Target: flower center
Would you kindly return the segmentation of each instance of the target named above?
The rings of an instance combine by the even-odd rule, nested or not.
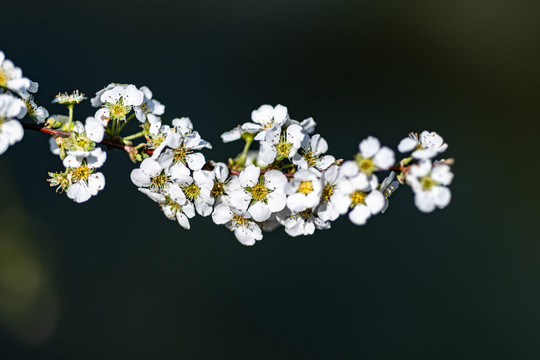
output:
[[[181,145],[176,149],[174,151],[174,155],[173,155],[175,163],[181,163],[185,164],[186,162],[186,157],[188,153],[188,150],[182,145]]]
[[[85,181],[88,179],[91,172],[89,168],[85,165],[83,165],[74,170],[74,176],[80,181]]]
[[[187,199],[191,201],[199,197],[200,189],[195,183],[193,183],[183,189],[184,192]]]
[[[81,136],[76,138],[75,145],[79,148],[85,149],[85,150],[89,148],[91,144],[91,141],[87,138],[83,136]]]
[[[214,185],[211,191],[211,195],[212,197],[216,197],[223,194],[225,189],[224,183],[217,181],[215,181]]]
[[[309,195],[308,194],[313,191],[313,185],[312,181],[304,181],[300,183],[298,190],[301,193],[305,195]]]
[[[307,209],[303,211],[298,213],[298,216],[306,220],[312,215],[313,211],[312,209]]]
[[[262,184],[257,184],[251,189],[253,199],[256,201],[266,201],[266,200],[268,193],[268,189]]]
[[[322,191],[321,197],[321,201],[323,202],[325,202],[329,201],[329,200],[332,195],[334,191],[334,186],[333,186],[329,184],[325,186],[324,187]]]
[[[232,227],[247,227],[249,223],[249,220],[240,216],[235,214],[232,219]]]
[[[423,189],[427,191],[431,189],[435,184],[435,182],[431,177],[427,176],[424,177],[420,179],[420,183]]]
[[[288,142],[283,138],[282,138],[278,144],[276,146],[276,150],[278,158],[282,159],[288,157],[290,152],[292,148],[292,144]]]
[[[0,86],[7,86],[7,76],[2,68],[0,68]]]
[[[270,121],[263,123],[263,131],[265,131],[269,129],[274,125],[274,122],[275,121],[271,120]]]
[[[119,103],[112,105],[110,108],[110,117],[114,119],[124,120],[125,119],[125,115],[131,110],[129,106],[125,106],[120,103]]]
[[[165,185],[168,180],[168,176],[162,170],[161,174],[160,174],[153,178],[151,178],[151,184],[150,188],[155,191],[162,191]]]
[[[372,160],[368,158],[364,158],[359,161],[358,166],[360,170],[361,171],[366,174],[371,175],[376,169],[376,168]]]
[[[172,211],[175,215],[179,212],[182,212],[182,208],[180,204],[169,198],[167,198],[165,205],[170,207]]]
[[[357,190],[350,195],[351,200],[354,205],[356,205],[364,203],[365,199],[367,194],[363,192]]]
[[[303,156],[306,161],[308,165],[308,166],[313,167],[317,164],[319,160],[319,156],[314,155],[312,151],[308,151],[304,152]]]

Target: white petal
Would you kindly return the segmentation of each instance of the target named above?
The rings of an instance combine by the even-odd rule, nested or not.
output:
[[[409,152],[415,149],[415,148],[418,144],[418,142],[410,137],[407,137],[403,139],[399,142],[398,149],[401,153]]]
[[[250,203],[252,197],[251,194],[243,189],[239,189],[239,190],[232,191],[229,196],[229,202],[231,206],[243,211],[247,210],[248,207]]]
[[[212,218],[215,224],[224,224],[228,222],[232,219],[234,214],[231,210],[229,206],[224,204],[221,204],[216,206],[212,214]]]
[[[269,209],[268,205],[261,201],[258,201],[254,203],[249,207],[248,211],[251,216],[255,221],[260,222],[267,220],[270,217],[271,213],[270,209]]]
[[[142,170],[151,177],[155,177],[161,173],[163,169],[162,168],[158,162],[150,158],[146,158],[148,159],[143,160],[140,166],[141,171]]]
[[[360,143],[359,147],[362,157],[367,158],[371,158],[379,151],[380,147],[380,143],[378,139],[374,137],[370,136],[369,137],[365,139]]]
[[[135,169],[131,172],[130,177],[133,183],[138,187],[149,187],[151,184],[150,177],[145,172],[140,169]]]
[[[136,88],[134,85],[128,85],[123,95],[123,101],[125,105],[137,106],[141,105],[144,99],[144,93]]]
[[[285,175],[280,171],[276,170],[269,170],[264,174],[265,182],[266,187],[272,190],[281,189],[285,188],[284,187],[286,183],[287,185],[287,179]]]
[[[274,191],[270,193],[269,193],[267,197],[267,203],[270,210],[270,211],[275,212],[281,211],[286,205],[286,201],[287,197],[283,191]]]
[[[382,147],[377,153],[373,159],[374,163],[379,169],[383,169],[384,170],[389,168],[395,164],[394,152],[389,148],[387,147]]]
[[[384,196],[380,191],[376,190],[374,190],[367,195],[365,199],[365,202],[367,206],[370,210],[372,215],[379,213],[382,209],[384,206],[385,200]]]
[[[252,187],[256,185],[259,179],[260,173],[260,168],[257,167],[253,165],[250,165],[244,169],[240,174],[239,177],[240,183],[242,187]]]
[[[184,213],[179,212],[178,211],[176,215],[178,223],[184,228],[188,230],[190,229],[190,224],[188,219]]]
[[[364,205],[360,204],[355,207],[349,214],[349,218],[352,223],[356,225],[364,225],[371,215],[371,213],[368,207]]]
[[[450,203],[451,197],[451,193],[449,189],[445,187],[442,186],[438,186],[434,188],[433,195],[433,199],[434,203],[437,207],[441,209],[445,207]]]
[[[201,153],[193,153],[186,156],[186,162],[189,168],[193,170],[200,170],[205,164],[205,158],[203,154]]]

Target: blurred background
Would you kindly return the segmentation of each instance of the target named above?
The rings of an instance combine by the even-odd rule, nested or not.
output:
[[[132,185],[128,176],[133,166],[123,152],[111,151],[103,170],[108,184],[98,196],[80,205],[57,193],[46,183],[47,172],[63,169],[59,159],[49,153],[47,135],[29,132],[0,159],[0,359],[8,359],[359,359],[510,359],[537,358],[540,350],[540,249],[537,232],[538,210],[538,150],[540,25],[538,1],[239,1],[56,1],[52,3],[33,1],[2,3],[0,49],[41,86],[36,100],[53,114],[65,109],[49,103],[58,92],[79,89],[89,97],[112,81],[147,85],[166,107],[164,122],[188,115],[204,138],[215,146],[205,157],[223,161],[241,151],[242,143],[221,144],[219,134],[250,119],[250,112],[265,103],[286,105],[292,118],[300,120],[313,115],[334,156],[347,158],[356,152],[359,141],[371,134],[393,149],[410,131],[435,130],[450,144],[445,156],[457,159],[450,206],[427,215],[415,209],[412,192],[405,187],[394,194],[387,214],[371,218],[365,227],[355,227],[345,218],[310,237],[289,238],[281,229],[267,235],[252,248],[241,246],[226,228],[214,225],[210,218],[194,218],[191,232],[166,219],[158,207]],[[81,120],[95,112],[87,100],[75,109]]]

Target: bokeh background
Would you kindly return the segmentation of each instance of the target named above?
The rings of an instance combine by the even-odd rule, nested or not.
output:
[[[133,166],[123,152],[111,151],[104,169],[108,185],[98,196],[79,206],[47,185],[47,172],[63,169],[59,160],[48,152],[47,135],[27,132],[23,141],[0,157],[0,359],[6,359],[405,359],[520,359],[540,357],[540,250],[538,233],[538,155],[540,11],[539,1],[245,1],[31,1],[2,3],[0,47],[30,78],[41,83],[37,101],[55,114],[64,110],[49,103],[57,92],[78,89],[90,96],[112,81],[150,86],[156,98],[167,106],[164,121],[188,115],[204,138],[215,145],[206,158],[224,160],[239,153],[243,144],[222,145],[218,134],[250,119],[250,111],[265,103],[287,105],[293,119],[313,116],[336,157],[350,158],[362,138],[372,134],[393,148],[409,131],[436,130],[451,145],[445,155],[456,159],[452,204],[444,210],[425,215],[416,210],[411,191],[405,187],[394,194],[388,213],[370,219],[366,227],[355,227],[345,218],[311,237],[290,238],[280,229],[250,248],[241,246],[224,227],[214,226],[210,218],[194,218],[189,233],[165,218],[154,203],[138,192],[128,178]],[[75,110],[82,119],[94,113],[87,100]]]

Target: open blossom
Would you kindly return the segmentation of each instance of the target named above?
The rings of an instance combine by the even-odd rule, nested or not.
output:
[[[16,118],[20,119],[25,115],[27,110],[24,102],[9,94],[0,94],[0,154],[4,153],[8,147],[23,139],[24,131],[20,122]]]
[[[284,174],[276,170],[270,170],[265,172],[263,176],[260,175],[260,168],[250,165],[239,174],[239,187],[235,189],[231,189],[229,200],[230,205],[238,209],[248,212],[255,221],[262,222],[270,218],[271,214],[282,210],[286,204],[286,196],[284,190],[287,179]]]
[[[180,186],[188,201],[194,203],[197,213],[202,216],[209,216],[212,212],[212,207],[215,201],[211,194],[214,183],[212,177],[207,172],[200,170],[193,171],[193,174],[185,165],[178,163],[170,167],[170,173],[173,181]]]
[[[346,209],[349,205],[346,195],[343,193],[344,189],[342,184],[347,180],[340,173],[339,166],[333,165],[321,174],[321,185],[322,187],[320,199],[320,203],[317,210],[318,217],[324,221],[334,221],[339,217],[340,213],[339,209],[344,208]],[[343,201],[344,203],[340,208],[339,201]]]
[[[364,225],[371,216],[380,212],[384,207],[385,202],[384,196],[381,191],[377,190],[378,186],[378,181],[376,176],[369,176],[360,171],[355,177],[347,179],[341,183],[340,190],[334,203],[337,211],[344,215],[350,208],[349,218],[355,225]]]
[[[143,93],[144,97],[142,103],[134,108],[134,111],[138,120],[142,122],[148,121],[152,125],[157,123],[161,124],[160,116],[164,114],[165,110],[165,106],[158,101],[152,98],[153,94],[149,88],[143,85],[139,90]]]
[[[447,149],[448,145],[446,144],[441,136],[434,132],[423,131],[419,136],[415,133],[411,133],[407,138],[402,139],[398,146],[398,150],[403,153],[412,151],[412,156],[416,159],[423,160],[430,159],[443,152]]]
[[[225,204],[218,204],[212,214],[213,221],[217,224],[224,224],[232,231],[233,231],[238,241],[244,245],[249,246],[254,245],[256,241],[261,240],[263,236],[262,231],[258,224],[251,218],[251,215],[247,211],[238,209]]]
[[[296,213],[291,214],[290,211],[281,212],[277,217],[279,221],[284,227],[287,234],[293,237],[301,235],[312,235],[316,229],[324,230],[331,228],[330,222],[322,220],[318,215],[317,211],[313,209],[306,209],[306,210]]]
[[[200,135],[196,131],[188,135],[183,135],[167,127],[162,127],[164,134],[164,139],[154,151],[152,157],[156,159],[159,157],[159,161],[165,166],[170,166],[176,164],[184,164],[192,170],[200,170],[204,165],[206,161],[204,155],[197,151],[210,146],[210,144],[201,139]]]
[[[322,185],[319,177],[320,175],[312,171],[306,170],[299,170],[294,175],[293,179],[286,184],[285,191],[288,196],[287,199],[287,206],[294,214],[308,209],[313,208],[319,204],[322,189]]]
[[[203,170],[213,182],[213,185],[211,191],[211,196],[215,199],[216,203],[222,202],[224,198],[228,196],[229,192],[229,187],[231,179],[229,177],[229,170],[226,164],[220,162],[214,164],[214,167],[212,171]]]
[[[111,88],[108,88],[104,90],[100,97],[101,102],[103,103],[103,107],[96,112],[95,117],[102,122],[104,126],[111,120],[118,120],[122,121],[126,120],[126,115],[129,114],[134,106],[139,106],[143,103],[144,97],[144,93],[136,88],[135,86],[130,84],[131,85],[117,85]]]
[[[251,117],[253,122],[248,122],[242,125],[242,129],[251,133],[257,133],[254,140],[264,140],[266,136],[266,132],[270,129],[274,127],[280,130],[282,125],[289,119],[287,108],[281,105],[276,105],[276,107],[272,107],[271,105],[262,105],[256,110],[252,111]]]
[[[45,122],[45,120],[49,117],[49,113],[47,109],[42,106],[38,106],[35,102],[33,96],[28,96],[27,100],[26,98],[27,110],[28,114],[37,124],[41,124]]]
[[[5,54],[0,50],[0,87],[10,90],[24,96],[28,96],[28,92],[33,93],[37,92],[38,88],[38,83],[32,81],[27,78],[23,77],[21,69],[13,64],[13,62],[5,58]]]
[[[292,159],[293,164],[297,165],[299,169],[303,169],[314,168],[318,170],[326,170],[336,159],[330,155],[323,155],[328,149],[328,145],[325,139],[318,134],[315,134],[310,139],[307,135],[304,140],[301,148],[298,153],[295,154]]]
[[[300,147],[305,136],[300,125],[293,124],[289,126],[283,134],[282,133],[281,127],[274,127],[267,131],[266,137],[260,144],[259,157],[265,162],[269,164],[276,160],[281,160],[287,158],[292,159]]]
[[[87,201],[91,196],[95,196],[98,192],[104,188],[105,184],[105,178],[103,174],[99,172],[95,174],[95,170],[103,165],[106,159],[106,153],[99,148],[97,148],[89,154],[76,156],[77,155],[68,155],[63,162],[68,171],[71,184],[67,187],[66,192],[67,196],[73,200],[79,203]]]
[[[432,164],[430,160],[425,160],[412,166],[406,176],[407,183],[411,186],[415,194],[415,203],[418,209],[423,212],[431,212],[436,208],[442,209],[448,205],[451,199],[451,192],[446,186],[451,183],[453,176],[449,166],[445,164]]]

